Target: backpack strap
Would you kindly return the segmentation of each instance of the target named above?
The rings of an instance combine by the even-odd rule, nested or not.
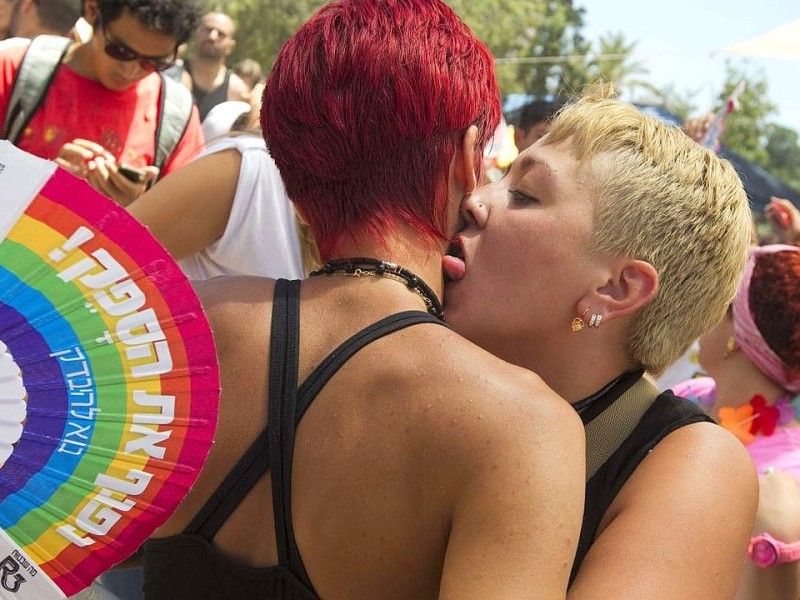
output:
[[[586,442],[586,481],[588,482],[597,471],[613,454],[630,435],[661,392],[646,376],[642,376],[612,404],[585,426]]]
[[[72,41],[62,36],[40,35],[32,40],[24,56],[15,79],[5,118],[3,137],[15,144],[27,125],[40,106]]]
[[[185,132],[192,114],[193,100],[191,93],[183,84],[176,81],[171,78],[159,73],[162,84],[156,134],[156,140],[154,164],[160,171],[174,152]]]

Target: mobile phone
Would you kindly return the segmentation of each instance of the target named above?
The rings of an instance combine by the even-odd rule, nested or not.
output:
[[[144,169],[135,167],[121,162],[118,166],[118,171],[129,180],[135,183],[144,183],[146,176],[146,172]]]

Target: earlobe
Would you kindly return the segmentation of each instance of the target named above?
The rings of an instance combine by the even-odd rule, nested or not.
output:
[[[627,260],[619,269],[613,278],[597,290],[600,297],[596,303],[601,310],[605,321],[635,313],[654,299],[658,289],[658,274],[656,270],[650,263],[640,260]]]

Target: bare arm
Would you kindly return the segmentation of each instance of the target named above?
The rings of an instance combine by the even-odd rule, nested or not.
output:
[[[768,533],[777,539],[786,543],[800,542],[800,492],[797,481],[790,475],[777,470],[759,477],[760,491],[758,512],[752,534]],[[744,577],[737,595],[737,600],[797,600],[800,596],[800,561],[763,568],[757,566],[752,561],[748,561]]]
[[[577,542],[583,506],[584,484],[584,430],[571,406],[543,391],[536,395],[527,395],[528,410],[523,409],[491,435],[491,441],[465,438],[465,442],[484,454],[475,456],[478,467],[456,504],[443,571],[440,595],[442,599],[530,598],[545,599],[563,599]]]
[[[232,101],[240,101],[251,102],[251,90],[243,80],[239,76],[234,73],[231,73],[230,77],[227,100]]]
[[[203,249],[221,237],[227,225],[238,182],[242,155],[235,149],[229,149],[202,157],[182,167],[160,181],[128,207],[129,212],[138,220],[150,229],[152,233],[176,259],[184,258]]]
[[[568,596],[569,600],[629,600],[646,598],[650,600],[719,600],[732,598],[745,563],[746,550],[758,501],[757,479],[749,456],[741,443],[719,427],[704,422],[681,428],[665,438],[640,465],[615,499],[601,525],[601,531],[585,558]]]

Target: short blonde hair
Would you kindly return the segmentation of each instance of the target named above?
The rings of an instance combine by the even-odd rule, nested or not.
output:
[[[609,84],[594,84],[581,98],[564,108],[556,117],[544,144],[567,143],[589,181],[596,196],[593,234],[588,246],[589,253],[629,257],[649,262],[659,274],[659,286],[654,300],[640,310],[630,328],[628,352],[631,360],[657,375],[686,351],[690,344],[720,321],[735,294],[745,264],[752,233],[751,213],[742,183],[730,163],[690,139],[680,128],[669,126],[629,105],[613,100],[614,88]]]

